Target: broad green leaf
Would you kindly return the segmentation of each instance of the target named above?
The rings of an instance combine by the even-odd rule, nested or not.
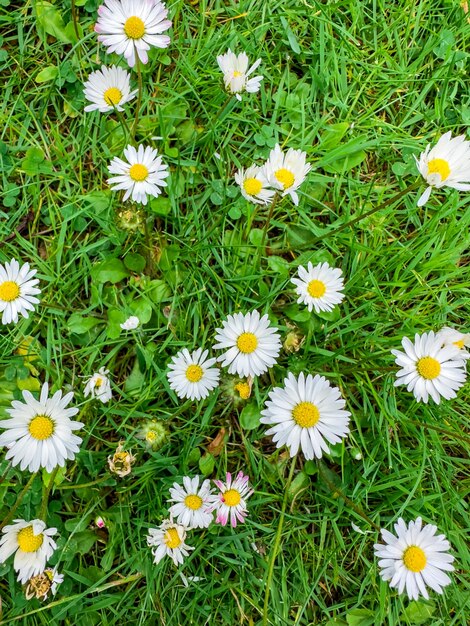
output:
[[[283,275],[287,275],[290,270],[290,263],[285,259],[279,256],[268,256],[268,265],[270,269],[279,274]]]
[[[37,74],[35,78],[35,82],[40,83],[47,82],[53,80],[57,77],[59,71],[57,66],[48,66],[42,70]]]
[[[128,269],[137,273],[141,273],[144,269],[146,264],[146,260],[142,255],[135,253],[128,253],[124,259],[124,264]]]
[[[329,173],[336,173],[341,174],[347,172],[361,164],[365,159],[367,155],[364,150],[360,150],[342,158],[341,158],[336,161],[329,163],[322,168]]]
[[[290,500],[296,497],[300,492],[308,487],[310,483],[310,480],[308,476],[304,471],[300,471],[295,477],[288,489],[288,495]]]
[[[61,15],[54,5],[49,2],[42,0],[35,3],[36,15],[36,19],[39,26],[47,33],[63,43],[68,44],[72,43],[72,41],[65,29],[65,25]]]
[[[260,410],[258,405],[254,403],[250,403],[245,406],[242,411],[240,417],[240,423],[241,427],[247,430],[251,430],[257,428],[260,424]]]
[[[343,137],[346,133],[350,126],[349,122],[339,122],[341,123],[332,124],[328,125],[323,132],[320,138],[320,143],[319,148],[322,150],[330,150],[337,147]]]
[[[206,452],[199,460],[198,465],[199,465],[199,469],[204,476],[208,476],[213,472],[215,464],[215,459],[210,453]]]
[[[114,284],[119,282],[129,275],[129,272],[122,261],[116,258],[111,258],[97,264],[92,268],[91,273],[92,278],[97,282],[100,283],[110,282]]]
[[[100,319],[95,317],[85,317],[80,313],[77,312],[72,314],[69,318],[67,324],[68,328],[71,333],[79,334],[83,334],[87,332],[92,328],[97,325],[104,322]]]
[[[436,607],[432,601],[428,602],[420,601],[411,601],[401,615],[401,619],[406,620],[410,624],[417,625],[426,624],[433,615],[435,613]]]
[[[373,626],[375,623],[375,616],[374,612],[368,609],[359,609],[353,609],[347,612],[346,619],[348,626]]]

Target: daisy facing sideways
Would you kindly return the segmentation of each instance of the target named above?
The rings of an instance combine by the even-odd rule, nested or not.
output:
[[[147,537],[147,543],[152,549],[152,553],[154,556],[154,563],[158,564],[165,556],[169,556],[173,561],[176,566],[183,563],[184,557],[189,556],[189,552],[195,548],[186,544],[185,541],[188,529],[184,526],[180,524],[174,523],[172,519],[165,519],[158,528],[150,528]]]
[[[419,199],[417,205],[422,207],[428,200],[433,188],[449,187],[463,191],[470,191],[470,142],[462,135],[452,138],[450,130],[441,137],[433,148],[429,144],[419,158],[415,158],[419,172],[429,185]]]
[[[450,546],[444,535],[436,535],[437,526],[429,524],[422,526],[422,519],[419,517],[407,525],[401,517],[394,526],[396,536],[387,530],[381,529],[382,538],[386,544],[374,544],[375,555],[379,560],[380,576],[385,581],[389,581],[390,587],[397,589],[400,595],[405,591],[410,599],[417,600],[421,595],[426,599],[430,599],[426,587],[430,588],[442,595],[443,588],[452,582],[445,572],[455,570],[451,564],[454,560],[453,556],[448,554]]]
[[[247,54],[243,52],[237,55],[229,49],[227,53],[217,56],[217,60],[219,67],[223,74],[223,78],[225,87],[230,93],[234,94],[240,102],[242,98],[240,94],[245,91],[249,93],[259,92],[260,88],[260,84],[264,77],[260,75],[248,78],[258,67],[262,59],[258,59],[248,70],[249,60]]]
[[[216,359],[222,363],[222,367],[228,367],[229,374],[237,374],[241,377],[258,376],[262,374],[275,364],[281,348],[280,338],[276,328],[270,326],[270,322],[267,314],[261,316],[257,310],[250,313],[237,313],[228,317],[222,324],[222,328],[216,329],[216,343],[213,348],[226,351]]]
[[[296,302],[306,304],[309,312],[314,308],[316,313],[323,311],[329,312],[345,298],[342,292],[344,288],[344,284],[342,276],[342,270],[337,268],[331,268],[328,263],[324,262],[314,266],[309,262],[306,270],[303,266],[299,266],[298,273],[299,278],[294,277],[291,282],[296,285],[296,292],[299,297]]]
[[[240,187],[242,195],[248,200],[256,204],[269,204],[276,192],[270,188],[268,181],[264,173],[264,168],[252,164],[247,170],[239,169],[235,175],[235,181]]]
[[[85,113],[97,110],[104,113],[114,110],[123,111],[123,105],[132,100],[137,92],[137,90],[130,91],[130,77],[128,72],[114,65],[109,68],[105,66],[89,75],[88,79],[84,84],[84,94],[86,99],[91,103],[84,108]]]
[[[306,460],[321,458],[324,452],[329,453],[328,444],[337,444],[349,434],[349,421],[350,411],[344,410],[345,401],[341,396],[340,390],[336,387],[332,387],[325,377],[319,375],[313,376],[309,374],[300,373],[298,379],[290,372],[284,382],[284,388],[276,387],[269,394],[265,409],[261,411],[261,422],[272,427],[267,430],[266,435],[273,435],[273,440],[278,448],[285,445],[289,448],[291,457],[297,454],[300,447]]]
[[[33,306],[40,301],[35,296],[42,292],[37,286],[39,279],[33,278],[37,270],[31,269],[28,262],[21,266],[16,259],[12,259],[4,264],[0,264],[0,313],[2,313],[2,324],[17,323],[19,314],[26,318],[30,317],[28,311],[34,311],[35,307]]]
[[[216,512],[216,523],[220,524],[225,527],[229,520],[232,527],[236,527],[238,522],[243,524],[248,513],[246,501],[253,493],[253,489],[249,485],[249,477],[240,472],[233,481],[231,473],[226,472],[226,482],[218,480],[213,481],[220,491],[215,497],[216,499],[212,507]]]
[[[264,166],[264,173],[270,184],[275,189],[280,190],[282,196],[289,195],[293,203],[297,206],[299,202],[298,195],[296,191],[304,181],[312,166],[306,162],[307,153],[301,150],[297,150],[290,148],[284,155],[278,143],[270,153],[267,161]]]
[[[93,374],[86,383],[84,391],[84,396],[98,399],[103,403],[108,402],[112,397],[112,391],[109,376],[108,378],[109,371],[103,367],[101,367],[98,372]]]
[[[460,350],[459,357],[466,359],[470,358],[470,352],[466,349],[470,347],[470,333],[463,333],[451,327],[443,327],[437,334],[443,345],[446,346],[452,345],[456,347]]]
[[[55,542],[51,537],[57,533],[57,528],[46,528],[46,524],[38,519],[28,521],[21,519],[16,519],[12,525],[8,525],[3,528],[3,536],[0,540],[0,563],[4,563],[11,555],[15,554],[13,566],[18,575],[18,581],[25,584],[30,578],[43,572],[49,559],[57,547]]]
[[[204,351],[200,348],[191,353],[185,348],[172,358],[172,362],[168,366],[170,370],[167,374],[170,386],[181,399],[188,398],[192,400],[199,400],[207,397],[212,390],[218,386],[220,373],[218,368],[213,366],[216,362],[216,358],[207,359],[208,353],[207,349]]]
[[[108,168],[109,174],[116,174],[107,180],[113,191],[125,190],[123,201],[131,197],[132,201],[146,205],[148,201],[148,196],[157,197],[161,194],[162,188],[168,185],[164,179],[169,175],[168,166],[162,162],[162,157],[158,155],[157,150],[147,146],[140,145],[136,148],[130,145],[124,150],[125,161],[117,157],[113,158]]]
[[[427,403],[430,396],[437,405],[442,397],[446,399],[456,398],[456,392],[464,385],[466,378],[465,359],[462,355],[463,351],[453,345],[443,345],[443,339],[432,331],[421,335],[416,333],[414,343],[407,337],[402,338],[402,345],[405,351],[390,350],[395,357],[395,363],[402,368],[396,374],[395,386],[406,385],[408,391],[412,391],[417,401]]]
[[[78,452],[82,439],[72,432],[81,429],[85,424],[69,419],[78,413],[79,408],[66,408],[74,396],[72,392],[62,396],[62,391],[56,391],[52,397],[48,397],[49,387],[46,382],[42,387],[38,401],[28,390],[22,391],[24,402],[12,400],[12,408],[5,410],[10,415],[10,419],[0,420],[0,428],[5,430],[0,436],[0,445],[8,448],[5,458],[11,461],[13,466],[19,466],[22,471],[27,469],[31,472],[37,472],[41,466],[51,473],[56,466],[64,467],[66,460],[73,460]]]
[[[136,65],[136,56],[145,65],[148,61],[147,51],[152,47],[165,48],[170,44],[170,37],[162,34],[171,27],[171,21],[167,19],[168,12],[164,4],[158,0],[106,0],[98,9],[98,19],[95,25],[95,30],[98,34],[98,41],[108,48],[107,53],[115,52],[125,57],[130,67]]]
[[[188,528],[207,528],[213,520],[213,515],[211,507],[216,498],[213,494],[210,485],[210,481],[206,478],[199,487],[200,476],[193,477],[183,476],[183,487],[175,482],[170,490],[171,497],[167,502],[174,503],[169,509],[170,516],[175,517],[177,522]]]

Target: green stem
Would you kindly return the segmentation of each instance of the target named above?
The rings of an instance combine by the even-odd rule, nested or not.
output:
[[[47,508],[50,493],[54,483],[55,478],[57,474],[59,467],[57,466],[50,475],[50,479],[48,484],[44,490],[40,512],[38,518],[44,521],[46,520]]]
[[[21,503],[25,495],[30,488],[38,472],[34,472],[31,476],[29,480],[20,493],[17,497],[15,504],[13,506],[3,521],[0,525],[0,530],[6,526],[13,517],[17,509]]]
[[[120,123],[124,133],[124,135],[129,141],[132,140],[132,133],[121,111],[120,111],[115,107],[114,106],[114,110],[118,118],[119,122]]]
[[[151,234],[149,228],[148,219],[145,215],[144,220],[144,231],[146,246],[146,272],[150,277],[154,277],[154,265],[152,257],[152,243]]]
[[[75,0],[71,0],[71,12],[74,31],[78,41],[80,38],[78,27],[78,15],[76,7],[76,3]]]
[[[136,67],[138,79],[138,94],[135,112],[135,116],[133,125],[132,130],[132,140],[135,141],[135,137],[139,120],[140,109],[142,100],[142,93],[143,89],[142,78],[142,73],[140,59],[136,53]]]
[[[273,576],[276,558],[279,550],[281,539],[290,486],[293,478],[297,457],[298,456],[294,456],[287,481],[285,485],[285,489],[279,522],[275,539],[268,566],[268,572],[267,576],[263,612],[263,617],[262,626],[267,626],[268,622],[268,618],[269,600],[271,584]]]
[[[278,193],[276,193],[270,206],[269,212],[267,218],[263,231],[263,234],[261,244],[261,251],[263,251],[270,223],[273,215],[274,209],[278,201],[279,197],[280,197]]]

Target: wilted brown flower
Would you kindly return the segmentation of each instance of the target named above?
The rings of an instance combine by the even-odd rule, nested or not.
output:
[[[120,441],[114,455],[108,457],[108,463],[110,471],[114,473],[120,477],[123,477],[131,473],[131,469],[136,459],[136,457],[132,455],[130,451],[123,450],[123,443]]]

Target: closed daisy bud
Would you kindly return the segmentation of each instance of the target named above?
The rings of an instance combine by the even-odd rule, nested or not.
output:
[[[212,507],[216,512],[216,522],[224,526],[230,521],[231,527],[237,527],[237,522],[244,523],[248,513],[246,501],[253,493],[253,489],[249,485],[249,477],[240,471],[234,481],[230,472],[226,472],[226,482],[218,480],[213,481],[220,491]]]
[[[35,311],[35,306],[39,301],[36,295],[40,294],[41,290],[37,286],[40,280],[33,278],[37,270],[31,270],[28,262],[21,266],[15,258],[10,261],[0,265],[0,313],[2,313],[1,324],[17,323],[19,314],[25,318],[29,317],[28,311]]]
[[[162,447],[167,440],[169,434],[165,424],[158,420],[151,420],[146,422],[136,435],[137,438],[144,441],[148,449],[156,451]]]
[[[240,169],[235,175],[235,180],[240,187],[242,195],[248,200],[256,204],[269,204],[276,192],[269,187],[269,184],[264,172],[263,168],[253,165],[246,170]]]
[[[132,455],[130,451],[124,450],[122,442],[120,442],[117,447],[114,455],[108,457],[108,463],[110,471],[114,473],[120,477],[124,477],[131,473],[132,466],[135,462],[136,458]]]
[[[91,398],[97,398],[103,403],[108,402],[112,397],[112,392],[109,378],[108,377],[109,371],[103,367],[101,367],[98,372],[93,374],[86,383],[84,391],[84,396],[87,397],[91,394]]]
[[[165,556],[169,556],[173,561],[176,566],[183,563],[184,558],[190,554],[188,552],[195,549],[185,543],[186,536],[189,529],[180,524],[174,523],[172,519],[167,519],[157,528],[149,528],[147,539],[147,543],[152,549],[152,553],[154,556],[154,563],[158,564]]]
[[[310,164],[306,163],[307,153],[301,150],[297,150],[290,148],[285,155],[278,144],[272,149],[267,161],[264,166],[264,173],[270,184],[275,189],[280,190],[282,196],[289,195],[296,206],[300,202],[296,191],[305,179],[311,168]]]
[[[299,278],[294,277],[291,282],[296,285],[296,292],[299,296],[296,302],[306,304],[310,313],[314,308],[317,313],[322,311],[329,312],[344,299],[344,294],[340,292],[344,291],[344,285],[342,275],[342,270],[337,268],[331,268],[328,263],[324,262],[314,266],[309,262],[306,270],[303,266],[299,266],[298,271]]]
[[[109,68],[102,66],[101,69],[91,73],[84,85],[84,93],[85,97],[91,104],[86,106],[84,111],[89,112],[97,110],[103,113],[115,110],[123,111],[123,105],[135,98],[136,90],[130,91],[130,78],[129,73],[119,67],[114,65]]]
[[[248,78],[258,67],[262,61],[259,58],[248,70],[249,60],[247,54],[243,52],[237,55],[229,49],[227,53],[218,56],[217,60],[219,67],[223,73],[223,78],[225,87],[230,93],[235,94],[237,99],[241,101],[241,93],[245,91],[251,93],[257,92],[260,88],[260,84],[263,79],[260,75]]]

